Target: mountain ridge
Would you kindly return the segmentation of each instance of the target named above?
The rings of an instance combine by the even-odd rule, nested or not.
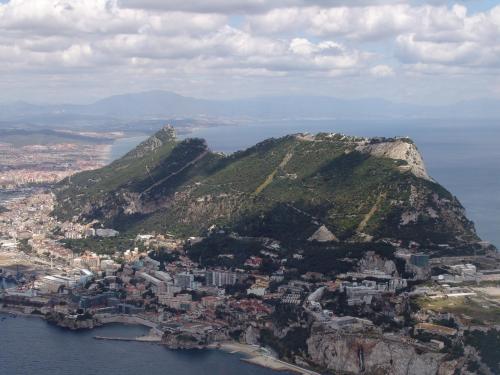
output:
[[[465,210],[454,196],[428,176],[416,145],[409,138],[373,138],[351,137],[336,133],[296,134],[261,142],[245,150],[229,155],[212,153],[203,139],[176,140],[173,128],[167,126],[120,159],[100,170],[82,173],[62,182],[56,192],[57,202],[55,214],[63,219],[77,218],[88,222],[97,220],[103,224],[132,234],[146,231],[169,232],[185,237],[202,235],[213,225],[248,236],[267,237],[289,242],[319,239],[359,242],[388,240],[392,241],[417,242],[430,247],[445,243],[455,246],[471,245],[479,241],[473,225],[465,216]]]

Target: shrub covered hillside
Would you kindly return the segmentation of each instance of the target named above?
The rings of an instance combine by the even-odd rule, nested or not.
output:
[[[166,127],[121,159],[102,169],[79,174],[63,181],[57,191],[56,215],[65,220],[76,216],[83,221],[99,220],[103,225],[133,234],[142,231],[168,231],[183,236],[200,235],[213,225],[247,236],[274,238],[283,242],[313,240],[320,242],[352,241],[362,242],[388,238],[406,242],[415,241],[428,246],[446,243],[458,246],[478,241],[473,225],[465,216],[463,208],[454,196],[428,176],[418,150],[411,140],[405,138],[373,139],[350,137],[338,134],[298,134],[264,141],[246,150],[226,156],[211,152],[204,141],[199,139],[177,140],[172,127]]]

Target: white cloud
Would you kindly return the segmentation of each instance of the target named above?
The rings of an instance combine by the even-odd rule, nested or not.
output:
[[[117,0],[12,0],[8,3],[0,6],[0,28],[10,33],[21,32],[40,35],[66,35],[70,36],[79,35],[90,36],[94,34],[119,34],[138,33],[149,30],[161,33],[177,33],[181,30],[191,33],[205,32],[224,25],[227,20],[227,16],[214,14],[188,14],[180,12],[160,13],[151,12],[135,9],[127,9],[119,7]]]
[[[294,38],[290,43],[290,51],[298,55],[309,56],[315,54],[320,53],[328,55],[339,55],[345,52],[345,47],[338,43],[331,41],[325,41],[317,44],[311,43],[308,39],[302,38]]]
[[[413,22],[407,13],[410,6],[404,5],[384,6],[358,7],[354,8],[348,7],[323,8],[319,7],[275,9],[261,15],[252,16],[248,18],[248,28],[259,33],[284,33],[305,31],[316,36],[344,36],[355,39],[375,39],[390,36],[411,28]]]
[[[326,8],[318,7],[275,9],[261,15],[252,16],[248,18],[248,27],[256,32],[268,33],[289,32],[304,30],[318,36],[343,36],[358,40],[372,40],[392,38],[405,32],[415,32],[440,36],[450,32],[455,33],[464,27],[464,23],[467,18],[466,7],[456,5],[450,9],[442,6],[436,7],[427,5],[414,7],[408,4],[397,4],[393,5],[366,6],[362,7],[342,7]]]
[[[397,57],[404,63],[422,63],[491,67],[499,65],[498,47],[500,40],[500,5],[485,13],[469,14],[466,7],[462,5],[455,5],[450,8],[443,6],[397,4],[359,7],[341,7],[327,8],[317,7],[275,9],[263,14],[249,17],[246,27],[254,33],[265,34],[286,35],[292,33],[303,33],[322,38],[343,38],[356,43],[383,43],[388,46],[394,43]]]
[[[12,50],[11,56],[22,64],[17,69],[35,69],[52,71],[58,66],[62,69],[93,67],[98,69],[104,65],[128,65],[132,68],[163,63],[175,64],[175,60],[183,60],[178,64],[190,64],[189,69],[231,69],[239,71],[245,69],[252,74],[300,70],[305,71],[326,71],[362,68],[370,55],[328,40],[314,44],[305,39],[273,38],[228,26],[224,15],[181,13],[177,11],[157,13],[140,9],[122,9],[116,0],[37,0],[33,7],[34,0],[13,0],[5,5],[0,5],[0,45]]]
[[[274,9],[279,9],[289,7],[303,7],[316,5],[323,7],[330,7],[347,6],[352,7],[393,3],[405,2],[405,0],[186,0],[182,1],[174,0],[121,0],[120,3],[123,7],[137,9],[150,9],[168,11],[186,11],[198,13],[213,13],[236,14],[261,13]]]
[[[478,46],[470,42],[457,42],[453,43],[445,42],[435,42],[423,40],[418,40],[415,34],[401,35],[397,38],[398,50],[398,54],[403,61],[407,63],[416,63],[420,62],[427,63],[442,64],[446,65],[453,64],[467,65],[473,63],[478,57],[477,52]]]
[[[389,66],[385,65],[377,65],[370,69],[370,72],[373,76],[378,77],[387,77],[392,76],[395,74],[393,69]]]
[[[455,6],[451,9],[439,8],[435,10],[428,9],[425,25],[414,31],[397,36],[396,40],[397,54],[403,63],[414,64],[420,64],[419,67],[436,65],[453,66],[463,68],[469,68],[471,72],[483,72],[482,68],[500,68],[500,7],[493,8],[490,12],[477,14],[468,16],[466,9],[462,6]]]
[[[406,77],[427,74],[444,77],[460,74],[465,77],[480,74],[494,74],[500,66],[500,5],[486,12],[471,13],[464,5],[416,5],[413,1],[293,0],[214,0],[210,1],[138,0],[12,0],[0,4],[0,80],[5,92],[13,85],[63,86],[81,80],[83,85],[99,88],[125,84],[160,86],[172,83],[183,89],[183,82],[217,86],[218,91],[229,92],[234,82],[260,82],[267,90],[279,80],[283,87],[291,86],[299,93],[302,85],[319,86],[331,91],[342,77],[359,77],[360,82],[367,77],[396,77],[389,82]],[[360,83],[360,91],[364,94],[370,90],[367,83]],[[369,80],[381,84],[390,80]]]

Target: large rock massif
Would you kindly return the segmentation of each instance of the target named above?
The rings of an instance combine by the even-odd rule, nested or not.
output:
[[[99,170],[84,172],[62,181],[57,188],[55,213],[60,219],[81,221],[116,229],[128,237],[141,233],[171,233],[180,237],[203,236],[202,241],[190,241],[185,253],[203,267],[244,268],[249,257],[272,253],[276,260],[263,259],[260,272],[269,276],[284,264],[292,277],[302,280],[333,279],[345,272],[379,272],[396,277],[412,272],[396,254],[398,248],[415,249],[433,256],[475,252],[481,249],[473,223],[466,218],[464,209],[454,196],[429,176],[416,145],[408,138],[360,138],[331,133],[297,134],[264,141],[246,150],[227,155],[211,152],[202,139],[177,140],[173,128],[165,127],[122,158]],[[345,330],[326,323],[312,310],[307,310],[302,306],[277,304],[271,318],[272,324],[232,317],[236,324],[231,333],[251,344],[258,343],[276,349],[281,357],[299,364],[303,363],[338,373],[405,374],[450,374],[462,364],[443,353],[413,341],[410,336],[391,334],[380,329]],[[338,293],[330,292],[324,297],[323,306],[338,316],[365,316],[384,325],[391,316],[403,317],[411,312],[407,294],[391,300],[384,297],[371,306],[349,307]],[[170,332],[163,335],[162,342],[172,348],[198,348],[228,337],[213,337],[202,332]]]
[[[455,197],[429,177],[415,143],[406,138],[363,138],[323,133],[315,135],[297,134],[264,141],[248,149],[228,156],[210,151],[203,139],[176,140],[173,128],[165,127],[122,158],[99,170],[81,173],[63,181],[57,191],[56,215],[64,219],[76,218],[88,222],[97,220],[107,226],[132,233],[143,231],[166,231],[185,236],[202,234],[214,224],[248,236],[264,236],[283,241],[303,240],[332,241],[375,241],[379,239],[393,239],[430,244],[466,244],[478,241],[473,225],[465,216],[463,208]]]
[[[394,340],[386,339],[380,336],[372,337],[362,334],[340,334],[336,332],[330,332],[318,328],[307,341],[310,360],[321,367],[337,373],[346,373],[357,374],[362,373],[373,374],[430,375],[447,373],[446,368],[450,363],[444,361],[445,354],[433,352],[423,353],[417,353],[415,346]]]

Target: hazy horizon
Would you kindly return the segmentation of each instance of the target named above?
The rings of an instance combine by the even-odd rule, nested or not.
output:
[[[226,99],[200,98],[185,96],[169,91],[153,90],[136,93],[127,93],[103,98],[88,104],[70,104],[69,100],[64,103],[47,105],[30,103],[25,101],[1,104],[0,120],[7,126],[21,120],[44,126],[68,126],[76,120],[82,129],[94,127],[96,121],[106,128],[115,120],[124,121],[138,121],[188,119],[206,121],[227,121],[235,122],[257,121],[269,119],[277,120],[310,119],[355,119],[359,120],[396,119],[448,119],[456,123],[463,119],[494,120],[500,118],[500,107],[494,99],[488,99],[464,101],[448,105],[419,105],[392,101],[379,98],[356,98],[348,99],[328,96],[310,95],[274,95]]]
[[[157,93],[164,94],[171,94],[190,99],[207,100],[209,101],[220,102],[260,99],[289,98],[325,98],[346,101],[360,101],[369,100],[385,102],[389,102],[398,105],[412,105],[419,106],[419,104],[403,101],[394,100],[373,96],[346,97],[324,94],[326,95],[310,94],[268,94],[264,93],[260,95],[257,93],[253,95],[247,96],[220,98],[213,98],[209,96],[201,96],[181,94],[172,90],[151,88],[146,90],[130,91],[125,91],[81,101],[74,99],[68,99],[52,102],[41,100],[29,100],[21,99],[0,101],[0,105],[10,106],[18,104],[24,104],[40,106],[48,106],[69,105],[82,106],[91,105],[107,99],[113,98]],[[455,105],[466,102],[475,102],[488,101],[493,99],[486,97],[479,97],[468,99],[462,99],[445,104],[441,103],[429,103],[424,106],[429,107],[439,108],[451,105]]]

